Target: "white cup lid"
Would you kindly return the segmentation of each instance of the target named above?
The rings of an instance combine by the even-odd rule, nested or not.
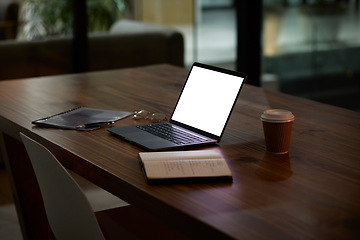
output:
[[[290,111],[282,109],[267,109],[269,110],[265,110],[261,116],[261,120],[263,121],[274,122],[285,122],[294,121],[294,115]]]

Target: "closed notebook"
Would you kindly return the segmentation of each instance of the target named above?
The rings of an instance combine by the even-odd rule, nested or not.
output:
[[[132,112],[115,111],[109,110],[100,109],[84,107],[80,106],[61,113],[36,120],[32,122],[35,125],[43,127],[47,127],[67,129],[82,130],[91,130],[99,128],[99,126],[104,125],[110,125],[116,121],[128,116],[132,114]]]
[[[146,181],[149,183],[163,183],[186,182],[197,182],[232,181],[232,174],[226,162],[219,153],[213,150],[196,150],[194,151],[185,151],[163,152],[143,152],[139,153],[139,160],[145,175]]]

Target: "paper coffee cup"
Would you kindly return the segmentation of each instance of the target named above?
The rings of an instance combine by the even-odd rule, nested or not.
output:
[[[277,154],[287,153],[289,150],[291,134],[292,126],[294,119],[294,115],[290,111],[282,109],[269,109],[265,110],[261,116],[261,121],[262,119],[265,140],[266,148],[268,152],[273,153],[279,153]]]

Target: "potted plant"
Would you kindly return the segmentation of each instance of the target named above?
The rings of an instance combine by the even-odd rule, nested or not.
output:
[[[24,0],[21,11],[23,26],[22,35],[24,38],[29,40],[43,38],[47,36],[62,35],[71,35],[73,28],[73,16],[72,5],[74,0]],[[107,31],[114,22],[122,17],[125,10],[125,0],[87,0],[88,32],[96,32]]]

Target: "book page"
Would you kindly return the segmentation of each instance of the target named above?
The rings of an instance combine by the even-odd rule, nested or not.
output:
[[[143,161],[151,161],[168,160],[172,160],[193,159],[222,159],[222,157],[216,151],[212,150],[194,150],[192,151],[182,151],[160,152],[143,152],[139,153],[140,156]]]
[[[231,176],[231,173],[224,159],[216,152],[212,150],[200,150],[196,151],[163,152],[155,153],[151,152],[138,154],[142,160],[148,179],[173,178],[200,177],[210,177]]]

